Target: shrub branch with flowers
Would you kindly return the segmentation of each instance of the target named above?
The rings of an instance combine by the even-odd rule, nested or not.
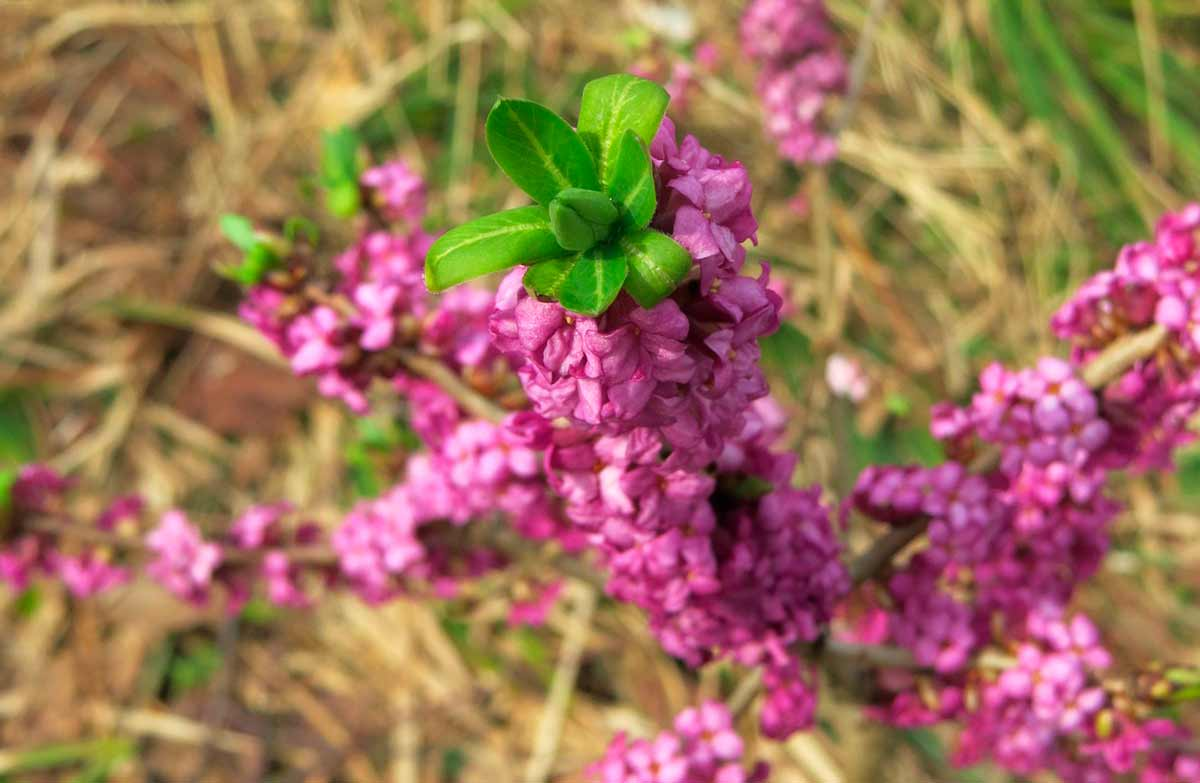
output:
[[[284,501],[249,507],[217,538],[206,538],[183,510],[167,510],[147,532],[140,498],[119,497],[93,520],[74,515],[69,479],[33,464],[7,476],[0,578],[18,589],[38,574],[55,575],[79,598],[125,584],[137,566],[181,600],[238,610],[256,591],[280,606],[307,607],[330,590],[347,589],[372,604],[407,596],[451,596],[462,583],[520,560],[524,541],[554,542],[561,573],[541,576],[539,596],[518,610],[527,622],[543,618],[566,576],[600,573],[608,595],[641,608],[664,652],[692,668],[723,659],[753,670],[733,705],[710,701],[686,710],[654,740],[617,737],[591,772],[605,783],[735,783],[767,779],[767,765],[750,760],[733,724],[737,712],[754,703],[763,735],[780,740],[813,726],[820,669],[837,658],[869,683],[864,708],[875,719],[903,727],[952,722],[963,727],[955,759],[966,764],[986,757],[1020,775],[1051,771],[1067,781],[1110,781],[1131,773],[1146,783],[1200,781],[1200,751],[1170,708],[1200,694],[1200,673],[1176,666],[1118,675],[1092,621],[1070,609],[1073,592],[1100,566],[1119,505],[1109,482],[1115,471],[1168,471],[1200,403],[1200,203],[1163,217],[1152,239],[1124,247],[1114,267],[1093,277],[1055,314],[1051,330],[1071,348],[1068,359],[1046,356],[1027,369],[987,366],[968,406],[936,405],[931,426],[947,457],[939,466],[869,466],[841,505],[820,487],[792,487],[795,456],[777,448],[784,420],[760,368],[760,340],[779,327],[781,301],[764,263],[756,276],[743,273],[757,229],[747,171],[674,128],[663,88],[628,74],[588,83],[577,129],[536,102],[501,98],[488,116],[485,136],[497,164],[536,204],[486,216],[435,237],[424,231],[426,183],[399,160],[362,170],[358,140],[348,130],[326,136],[321,177],[331,211],[361,221],[359,239],[323,268],[313,227],[297,220],[276,235],[230,215],[222,227],[245,256],[225,273],[247,286],[240,316],[271,340],[298,374],[361,415],[378,380],[406,400],[410,425],[424,446],[391,489],[354,507],[330,532]],[[782,14],[788,34],[775,35],[773,3],[758,0],[744,19],[751,55],[772,60],[761,86],[768,106],[806,77],[830,90],[842,83],[840,56],[828,55],[824,19]],[[792,159],[828,159],[834,141],[809,127],[812,113],[770,125]],[[879,523],[875,546],[850,559],[838,537],[849,512]],[[495,290],[467,281],[509,269]]]

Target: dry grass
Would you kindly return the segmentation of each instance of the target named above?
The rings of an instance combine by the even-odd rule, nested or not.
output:
[[[258,498],[286,497],[330,523],[349,500],[342,459],[355,428],[344,412],[278,367],[269,348],[231,318],[238,293],[210,268],[227,253],[215,228],[218,214],[235,210],[265,222],[319,212],[299,184],[310,171],[320,128],[367,121],[375,140],[426,169],[439,189],[438,218],[451,221],[513,197],[485,163],[478,129],[497,91],[530,95],[567,110],[585,74],[616,70],[665,50],[651,35],[628,33],[646,19],[643,0],[460,0],[200,0],[172,3],[7,0],[0,5],[0,379],[6,422],[27,422],[36,452],[98,492],[140,490],[156,509],[176,504],[220,515]],[[697,697],[729,693],[729,671],[685,672],[659,653],[638,614],[576,584],[541,631],[511,631],[502,621],[519,576],[496,578],[451,604],[399,603],[377,610],[340,598],[314,612],[238,622],[182,608],[154,588],[139,584],[102,601],[73,604],[51,585],[31,597],[0,596],[0,779],[160,780],[573,781],[617,728],[646,733]],[[1200,176],[1170,144],[1163,72],[1147,68],[1148,122],[1123,122],[1111,189],[1097,189],[1087,160],[1013,99],[989,0],[893,2],[876,35],[876,57],[834,170],[786,172],[760,135],[747,62],[736,54],[736,3],[690,2],[699,32],[721,48],[726,65],[702,82],[683,123],[715,149],[745,161],[756,178],[763,253],[792,284],[799,327],[818,360],[775,386],[791,406],[802,479],[845,489],[857,461],[885,448],[908,454],[931,401],[965,394],[984,359],[1023,360],[1052,347],[1044,324],[1063,291],[1116,251],[1106,222],[1116,213],[1146,220],[1193,195]],[[1200,584],[1197,514],[1171,482],[1138,479],[1106,572],[1082,598],[1129,660],[1160,657],[1199,664],[1200,611],[1189,600]],[[903,735],[867,726],[836,689],[826,689],[825,730],[762,750],[783,782],[955,780],[925,735]],[[837,349],[864,359],[878,389],[850,424],[819,382],[820,359]],[[1167,46],[1194,68],[1200,51],[1165,20],[1187,5],[1136,0],[1134,48],[1151,56]],[[116,298],[200,311],[169,326],[131,318],[110,306]],[[850,41],[865,20],[865,0],[829,0]],[[224,664],[192,684],[183,676],[216,653]],[[54,763],[46,773],[28,772],[32,748]],[[807,217],[785,206],[797,190],[808,199]],[[1004,779],[984,769],[973,780]]]

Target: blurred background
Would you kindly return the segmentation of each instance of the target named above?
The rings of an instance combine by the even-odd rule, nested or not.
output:
[[[319,222],[331,250],[353,233],[324,214],[314,181],[320,130],[350,123],[361,130],[377,160],[399,155],[429,177],[434,228],[523,200],[489,163],[481,122],[498,93],[534,98],[573,118],[582,83],[598,74],[631,69],[664,81],[690,67],[694,78],[670,114],[714,152],[743,161],[752,173],[761,242],[754,253],[790,284],[791,320],[763,349],[775,393],[791,413],[789,439],[801,456],[799,480],[844,492],[864,463],[939,459],[926,427],[931,402],[966,398],[986,361],[1022,362],[1054,350],[1047,318],[1071,287],[1112,260],[1121,244],[1146,237],[1159,213],[1200,196],[1200,9],[1195,0],[828,0],[849,58],[872,5],[881,9],[860,94],[833,163],[821,171],[785,165],[763,133],[751,66],[738,49],[738,2],[699,0],[672,6],[629,0],[197,0],[182,2],[0,0],[0,460],[40,459],[71,473],[97,498],[138,490],[157,511],[175,505],[219,519],[255,501],[286,497],[328,525],[355,499],[380,491],[402,465],[406,440],[387,404],[360,420],[287,372],[269,345],[235,319],[239,290],[212,270],[238,254],[220,238],[218,215],[235,211],[269,226],[299,214]],[[571,588],[541,629],[510,628],[504,617],[523,585],[499,577],[451,602],[399,602],[377,609],[336,597],[310,612],[277,611],[254,602],[236,619],[183,606],[152,585],[138,583],[94,601],[72,602],[56,584],[0,594],[0,780],[576,781],[618,728],[646,734],[697,698],[727,694],[738,673],[718,666],[690,673],[659,652],[637,611]],[[1200,665],[1200,451],[1189,453],[1175,477],[1130,478],[1119,490],[1129,502],[1104,569],[1079,598],[1125,663],[1155,658]],[[873,727],[840,688],[824,688],[819,729],[784,745],[754,742],[780,781],[1005,781],[994,768],[950,769],[948,734]],[[834,353],[860,364],[869,389],[859,402],[831,396],[824,369]],[[716,48],[715,64],[693,62],[702,44]],[[872,531],[849,530],[850,547],[861,547]]]

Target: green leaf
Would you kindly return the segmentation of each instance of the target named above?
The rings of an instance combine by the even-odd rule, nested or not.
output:
[[[0,468],[0,527],[2,527],[3,514],[7,511],[11,503],[11,495],[12,487],[16,480],[17,476],[17,469],[13,467]]]
[[[320,180],[326,191],[326,205],[330,212],[339,218],[348,218],[356,214],[361,205],[359,186],[360,167],[358,153],[361,143],[359,135],[351,128],[344,126],[334,131],[325,131],[322,135],[321,169]]]
[[[425,277],[427,287],[434,292],[441,291],[470,279],[521,264],[529,264],[566,255],[555,239],[546,209],[538,206],[526,206],[490,215],[450,230],[435,242],[426,256]]]
[[[560,296],[563,285],[577,261],[577,257],[566,257],[542,262],[529,267],[523,278],[523,283],[528,292],[535,297],[551,299],[557,301]]]
[[[219,226],[222,233],[230,242],[240,249],[247,252],[259,242],[253,223],[246,217],[235,214],[223,214],[219,220]]]
[[[587,250],[608,238],[612,227],[619,217],[619,212],[608,196],[600,192],[571,188],[561,192],[549,205],[549,214],[551,226],[559,245],[566,250],[580,252]]]
[[[611,180],[607,186],[608,193],[622,208],[622,224],[627,230],[644,228],[649,224],[656,208],[656,197],[652,164],[646,146],[632,130],[626,130],[618,143],[611,173]]]
[[[620,213],[610,197],[598,191],[570,188],[559,193],[555,200],[577,212],[583,219],[591,223],[607,228],[617,221]]]
[[[619,293],[629,271],[629,267],[625,255],[613,244],[594,248],[580,255],[568,273],[561,287],[559,300],[564,308],[583,315],[596,316],[604,312]]]
[[[689,252],[667,235],[649,228],[621,237],[618,243],[628,260],[629,272],[625,285],[626,289],[642,308],[651,308],[670,295],[692,267],[692,259]]]
[[[568,123],[549,109],[534,102],[515,99],[499,99],[486,119],[487,144],[496,162],[515,184],[541,204],[546,205],[566,188],[600,190],[594,162],[580,137]]]
[[[350,127],[344,126],[332,131],[323,131],[322,136],[321,169],[321,183],[328,188],[334,188],[351,182],[357,187],[360,172],[358,154],[360,139],[357,133]]]
[[[612,181],[618,144],[627,130],[631,130],[648,147],[660,127],[670,98],[666,91],[656,83],[627,74],[615,74],[589,82],[584,88],[578,130],[594,159],[602,182],[608,186]]]
[[[326,191],[326,207],[335,217],[346,219],[353,217],[361,207],[361,194],[360,189],[356,182],[347,181],[334,186],[328,187]]]

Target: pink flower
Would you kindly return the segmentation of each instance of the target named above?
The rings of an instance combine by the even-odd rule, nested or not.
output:
[[[510,608],[508,619],[509,625],[539,626],[544,625],[549,614],[561,595],[564,585],[563,580],[555,580],[538,588],[535,597],[530,600],[514,602]]]
[[[829,97],[842,94],[846,88],[847,66],[832,29],[822,0],[752,0],[745,9],[741,22],[743,47],[762,67],[757,88],[765,111],[767,130],[776,140],[784,157],[796,163],[826,163],[836,155],[836,140],[818,127]]]
[[[732,717],[728,709],[722,702],[708,701],[697,708],[687,708],[677,715],[675,722],[675,731],[681,736],[690,740],[690,756],[694,764],[709,765],[716,761],[731,761],[740,759],[744,748],[742,739],[732,728]]]
[[[87,598],[129,582],[130,574],[127,569],[114,566],[96,555],[89,553],[76,556],[55,555],[52,559],[52,568],[71,593],[78,598]]]
[[[424,217],[426,206],[426,182],[402,160],[393,160],[366,170],[360,177],[360,181],[363,186],[374,190],[373,196],[376,203],[384,214],[391,219],[405,221],[415,224]]]
[[[825,376],[827,384],[834,395],[859,403],[865,399],[870,390],[870,381],[858,363],[853,359],[840,354],[834,354],[829,357],[826,366]]]
[[[236,546],[243,549],[258,549],[268,543],[271,533],[281,518],[294,509],[287,501],[273,504],[261,504],[250,507],[234,520],[230,529],[230,537]]]
[[[192,525],[182,511],[172,510],[163,515],[158,526],[147,535],[145,541],[148,549],[157,557],[145,567],[147,572],[164,587],[181,599],[200,605],[206,603],[215,571],[222,560],[221,548],[216,544],[205,541],[198,529]]]

